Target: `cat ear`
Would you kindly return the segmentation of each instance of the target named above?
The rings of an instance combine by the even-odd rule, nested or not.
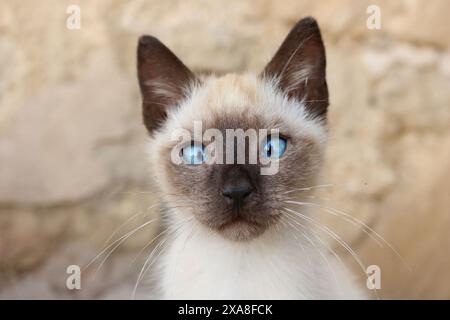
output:
[[[140,88],[143,100],[143,117],[145,125],[150,134],[161,125],[166,118],[168,109],[176,107],[181,101],[187,97],[187,92],[189,87],[195,79],[194,74],[163,44],[157,38],[150,36],[142,36],[139,40],[137,52],[137,69]]]
[[[328,92],[325,74],[326,63],[325,50],[322,40],[320,31],[316,21],[312,17],[308,17],[301,20],[294,26],[272,59],[265,68],[262,74],[264,78],[275,79],[279,89],[290,98],[294,98],[304,102],[308,112],[317,117],[326,118],[326,114],[328,105]]]

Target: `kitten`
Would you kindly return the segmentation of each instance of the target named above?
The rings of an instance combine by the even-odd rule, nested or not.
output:
[[[260,75],[246,74],[228,74],[224,76],[196,76],[166,47],[154,37],[144,36],[139,39],[137,57],[139,82],[143,100],[143,113],[144,123],[150,135],[150,161],[167,223],[167,229],[157,262],[156,272],[160,298],[166,299],[313,299],[362,298],[363,294],[340,264],[333,262],[329,251],[318,251],[314,232],[315,226],[307,207],[300,207],[286,201],[294,199],[300,201],[309,195],[308,187],[315,185],[322,161],[327,134],[326,123],[328,92],[325,76],[325,52],[319,28],[314,18],[304,18],[295,25],[272,59]],[[258,141],[258,156],[278,166],[275,174],[262,174],[260,169],[265,166],[260,163],[248,163],[251,148],[248,142],[243,162],[207,163],[206,159],[211,155],[203,142],[193,139],[178,150],[182,163],[173,161],[173,150],[180,142],[172,137],[174,132],[183,128],[194,135],[195,121],[202,123],[202,133],[211,128],[222,134],[229,129],[277,130],[278,136],[266,135],[264,141]],[[223,149],[219,146],[216,150],[228,154],[237,148],[228,139]]]

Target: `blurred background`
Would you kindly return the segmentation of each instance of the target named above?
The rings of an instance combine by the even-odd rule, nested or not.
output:
[[[158,1],[59,1],[23,1],[1,0],[0,5],[0,298],[129,298],[147,250],[139,252],[158,230],[156,223],[137,232],[113,252],[95,276],[95,272],[105,254],[84,274],[82,289],[70,291],[66,287],[66,266],[74,264],[84,266],[109,243],[157,214],[151,190],[151,179],[145,153],[146,134],[140,116],[140,99],[136,77],[135,54],[138,36],[149,33],[158,37],[195,71],[231,72],[260,71],[297,20],[308,15],[314,16],[321,26],[328,59],[327,74],[331,101],[329,120],[331,137],[322,182],[333,185],[318,192],[317,200],[363,220],[385,238],[403,258],[404,262],[387,246],[380,247],[360,229],[322,211],[319,218],[350,243],[366,265],[380,265],[382,289],[377,294],[382,298],[450,298],[450,131],[450,2],[445,0],[362,1],[356,0],[310,1],[291,0],[225,1]],[[367,28],[367,6],[377,4],[381,13],[381,29]],[[68,5],[77,5],[80,10],[80,29],[67,28]],[[361,274],[351,257],[339,251],[356,274]]]

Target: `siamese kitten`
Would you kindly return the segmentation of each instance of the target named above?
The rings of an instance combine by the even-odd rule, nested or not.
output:
[[[318,243],[316,223],[309,207],[295,205],[288,200],[305,201],[319,173],[327,137],[326,119],[328,103],[328,93],[325,75],[325,52],[319,28],[314,18],[304,18],[296,24],[272,59],[260,74],[229,74],[222,76],[196,76],[165,46],[156,37],[144,36],[139,39],[137,57],[139,82],[143,100],[143,113],[144,123],[150,135],[149,151],[152,169],[167,226],[156,260],[155,274],[158,284],[158,298],[167,299],[314,299],[363,298],[361,292],[342,265],[333,261],[334,256]],[[224,134],[230,129],[278,131],[276,135],[267,134],[263,140],[258,142],[258,157],[278,166],[275,174],[261,174],[262,162],[250,163],[250,145],[243,162],[213,163],[206,161],[211,155],[206,143],[195,138],[194,127],[196,122],[201,124],[200,137],[208,128]],[[181,162],[173,160],[174,149],[181,142],[172,135],[180,129],[192,134],[193,138],[178,149]],[[217,149],[226,155],[237,150],[232,139]]]

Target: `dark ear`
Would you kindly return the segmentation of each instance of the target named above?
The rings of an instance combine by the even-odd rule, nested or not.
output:
[[[195,79],[194,75],[167,47],[154,37],[150,36],[142,36],[139,40],[137,52],[137,67],[139,83],[143,100],[143,113],[144,123],[150,134],[159,127],[166,117],[168,108],[175,108],[186,96],[188,87]]]
[[[262,75],[268,78],[274,78],[278,80],[279,88],[290,98],[295,98],[299,100],[303,100],[307,109],[312,115],[325,118],[328,105],[328,92],[325,74],[326,63],[325,52],[319,28],[315,20],[311,16],[301,20],[294,26],[272,59],[265,68]]]

